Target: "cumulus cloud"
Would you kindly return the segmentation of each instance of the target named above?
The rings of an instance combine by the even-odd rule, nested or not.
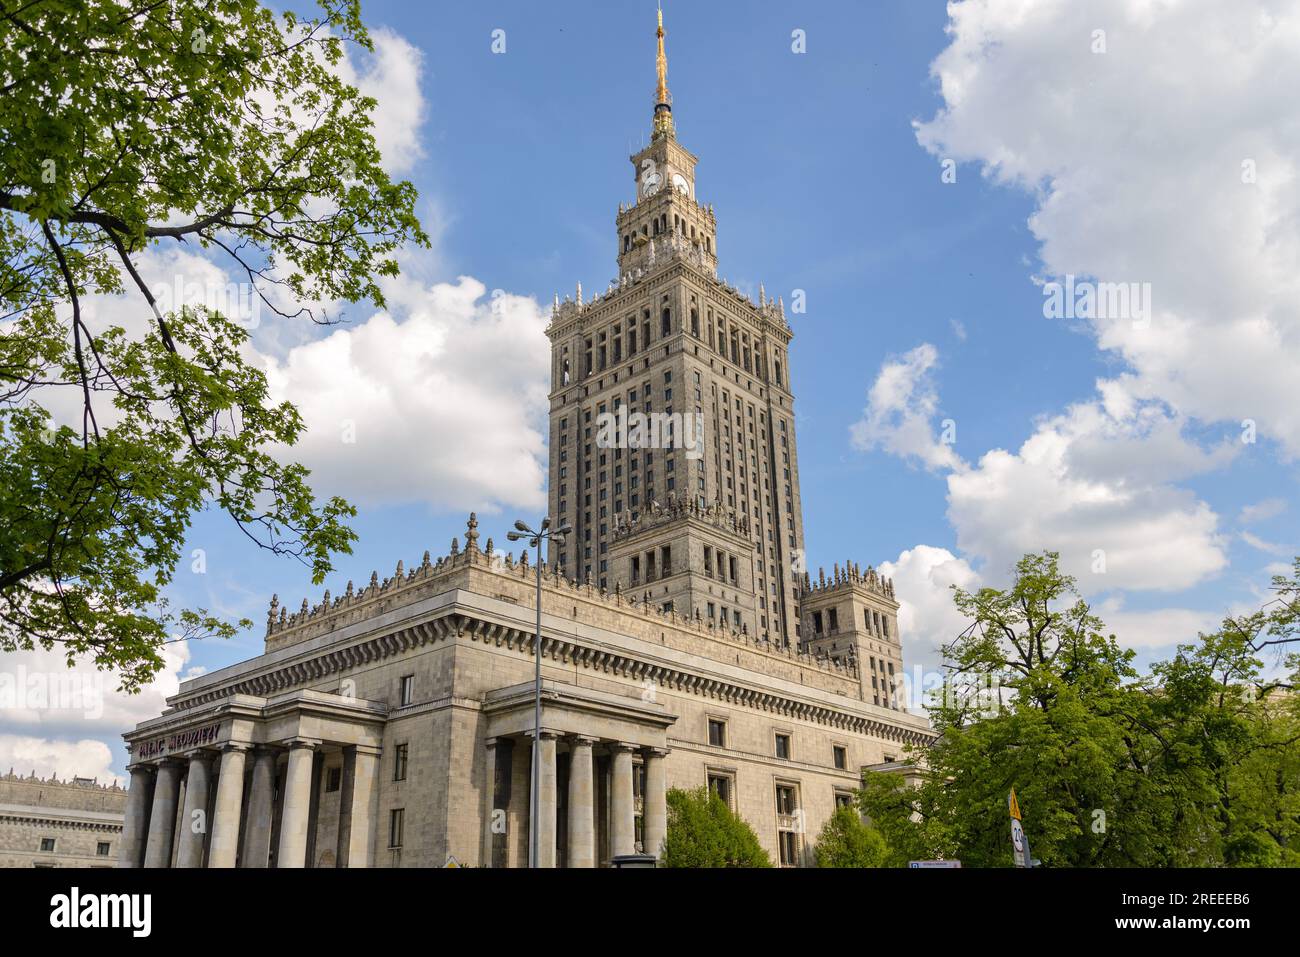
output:
[[[1082,403],[1042,423],[1015,453],[996,448],[984,454],[974,468],[948,475],[948,514],[963,552],[980,557],[994,574],[1004,574],[1026,551],[1059,550],[1064,569],[1077,577],[1084,593],[1114,588],[1176,590],[1196,584],[1226,567],[1225,541],[1218,528],[1218,517],[1208,504],[1171,481],[1215,467],[1222,456],[1190,447],[1178,437],[1177,421],[1153,407],[1117,419],[1096,403]]]
[[[929,470],[961,468],[962,464],[950,443],[935,437],[932,424],[938,408],[938,394],[931,374],[938,361],[937,349],[929,343],[924,343],[902,356],[886,360],[868,393],[868,402],[860,419],[850,427],[851,442],[856,448],[864,450],[882,449],[900,457],[917,461]]]
[[[1300,125],[1288,91],[1300,85],[1300,7],[1275,0],[1246,0],[1231,4],[968,0],[949,4],[949,45],[931,64],[943,103],[933,118],[916,123],[917,142],[937,157],[979,164],[986,178],[1029,194],[1037,205],[1028,223],[1039,244],[1041,283],[1071,275],[1099,282],[1150,284],[1149,314],[1084,317],[1080,327],[1119,367],[1088,396],[1038,423],[1018,449],[991,449],[968,465],[934,438],[937,352],[928,343],[884,365],[852,437],[856,447],[889,451],[947,475],[949,515],[961,551],[989,575],[1001,575],[1026,551],[1055,548],[1086,593],[1128,589],[1178,590],[1204,582],[1226,567],[1228,540],[1212,507],[1179,483],[1231,464],[1254,429],[1288,458],[1300,454],[1300,407],[1293,400],[1300,364]],[[1242,510],[1241,525],[1278,515],[1279,502],[1265,502]],[[1227,426],[1228,440],[1208,447],[1188,437],[1208,426]],[[1253,534],[1246,544],[1274,553],[1283,548]]]
[[[362,324],[292,348],[284,359],[266,358],[274,397],[295,403],[309,430],[291,454],[313,470],[317,491],[341,493],[353,501],[371,505],[422,502],[441,507],[491,509],[505,504],[534,507],[544,504],[544,441],[541,425],[545,420],[549,354],[545,314],[535,300],[494,290],[485,300],[486,286],[471,277],[425,287],[409,281],[392,282],[385,291],[393,312],[379,313]]]
[[[1162,404],[1141,401],[1104,383],[1098,399],[1075,404],[1059,415],[1042,420],[1018,450],[992,449],[971,466],[935,436],[932,424],[940,401],[932,373],[938,362],[938,351],[926,342],[902,357],[886,360],[869,391],[868,407],[851,429],[852,444],[861,449],[881,449],[947,475],[948,515],[963,554],[980,561],[994,577],[1008,572],[1023,553],[1048,549],[1061,552],[1064,569],[1078,578],[1085,592],[1117,588],[1174,590],[1188,587],[1220,571],[1228,563],[1217,516],[1208,504],[1174,483],[1228,464],[1236,451],[1226,443],[1206,450],[1183,437],[1183,421]]]
[[[1057,0],[969,0],[949,5],[951,43],[931,65],[945,103],[934,118],[916,125],[919,142],[937,156],[979,163],[987,177],[1031,192],[1038,204],[1028,224],[1039,241],[1044,273],[1151,284],[1153,315],[1147,325],[1115,317],[1090,322],[1095,341],[1129,366],[1114,383],[1135,397],[1159,399],[1184,416],[1207,422],[1255,422],[1260,437],[1277,441],[1287,456],[1300,455],[1300,408],[1293,399],[1300,372],[1300,125],[1290,91],[1300,87],[1300,7],[1283,0],[1240,0],[1226,4]]]
[[[191,648],[183,642],[163,648],[164,668],[137,694],[129,695],[118,691],[114,677],[82,661],[70,669],[62,653],[40,649],[5,654],[0,674],[0,770],[13,766],[18,773],[57,774],[64,778],[71,774],[101,778],[101,782],[123,771],[126,760],[120,734],[140,722],[160,715],[166,706],[166,698],[178,693],[180,682],[198,673],[190,667]]]
[[[1122,597],[1112,596],[1095,606],[1092,611],[1104,621],[1106,633],[1113,633],[1122,646],[1138,649],[1160,649],[1169,653],[1176,645],[1194,643],[1199,634],[1215,632],[1221,623],[1222,614],[1179,608],[1166,608],[1147,610],[1126,610]]]
[[[359,57],[353,49],[336,67],[342,79],[357,88],[363,95],[372,97],[378,102],[372,114],[373,134],[382,157],[385,170],[393,175],[406,175],[424,155],[419,134],[426,110],[421,88],[422,52],[391,29],[380,27],[369,32],[375,48],[373,55]]]
[[[955,639],[969,624],[953,605],[952,585],[971,591],[981,586],[979,576],[967,561],[954,555],[947,549],[925,545],[919,545],[901,553],[896,561],[882,563],[879,570],[885,577],[892,579],[899,602],[899,628],[909,680],[913,683],[914,671],[926,675],[938,674],[941,664],[940,649]]]
[[[114,760],[112,751],[104,741],[89,738],[78,740],[57,740],[0,733],[0,767],[24,776],[34,772],[38,777],[45,778],[55,775],[62,781],[74,776],[94,778],[101,784],[116,782],[122,783],[122,776],[113,770]]]

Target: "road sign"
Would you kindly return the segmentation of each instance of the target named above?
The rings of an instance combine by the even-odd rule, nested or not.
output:
[[[931,861],[909,861],[909,868],[961,868],[961,864],[960,860],[935,860]]]
[[[1015,793],[1014,788],[1010,790],[1009,799],[1009,812],[1011,817],[1019,822],[1022,818]]]
[[[448,869],[452,868],[461,868],[462,866],[458,860],[454,855],[449,854],[443,867]]]
[[[1020,820],[1013,818],[1011,822],[1011,834],[1016,867],[1028,867],[1027,843],[1022,825]]]

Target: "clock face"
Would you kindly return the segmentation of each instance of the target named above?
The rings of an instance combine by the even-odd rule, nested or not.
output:
[[[690,182],[681,174],[674,174],[672,178],[673,187],[679,192],[689,197],[691,194],[691,189]]]
[[[662,182],[661,174],[653,170],[651,170],[642,175],[642,194],[648,196],[658,191]]]

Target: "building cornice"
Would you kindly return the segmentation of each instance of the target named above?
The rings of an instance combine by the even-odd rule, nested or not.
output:
[[[934,737],[922,720],[909,715],[907,721],[864,703],[858,709],[825,700],[835,694],[810,688],[798,692],[778,688],[789,681],[767,677],[764,687],[737,674],[746,670],[702,659],[689,662],[669,660],[668,655],[614,644],[620,637],[625,644],[635,640],[605,632],[612,641],[599,641],[600,629],[582,629],[590,634],[555,635],[557,621],[544,615],[542,655],[557,664],[626,679],[754,710],[903,743],[924,744]],[[364,636],[345,644],[327,645],[302,655],[214,685],[183,692],[167,700],[174,714],[237,694],[270,696],[418,648],[456,641],[467,641],[532,657],[535,640],[532,625],[507,619],[505,611],[519,606],[460,592],[428,619],[395,624],[391,630]],[[499,605],[503,613],[473,607],[472,597]],[[697,657],[678,653],[677,658]]]

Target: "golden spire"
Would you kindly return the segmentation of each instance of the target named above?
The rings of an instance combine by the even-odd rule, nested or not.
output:
[[[658,12],[657,45],[657,86],[652,138],[657,139],[663,136],[673,136],[673,123],[671,113],[671,96],[667,84],[667,60],[664,43],[665,31],[663,25],[662,5],[660,5]]]

